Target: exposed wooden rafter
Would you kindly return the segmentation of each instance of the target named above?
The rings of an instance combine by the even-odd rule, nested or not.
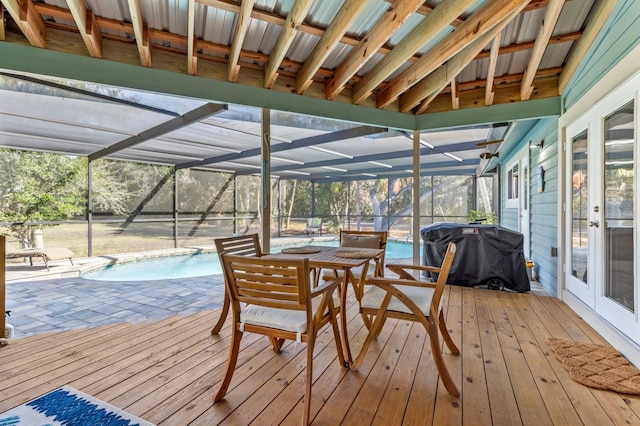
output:
[[[520,13],[517,7],[487,32],[471,42],[452,58],[399,97],[400,109],[405,112],[419,104],[422,99],[427,98],[421,104],[415,113],[421,113],[425,111],[432,99],[436,96],[459,74],[468,66],[482,49],[485,46],[493,39]]]
[[[454,77],[450,82],[451,90],[452,106],[452,110],[456,110],[460,109],[460,95],[458,86],[456,85],[456,81]]]
[[[102,40],[101,33],[96,21],[94,13],[89,9],[87,9],[84,0],[65,0],[70,10],[85,45],[91,56],[97,58],[102,58]]]
[[[489,106],[493,104],[495,92],[494,87],[494,82],[496,67],[500,49],[501,37],[501,33],[498,33],[494,39],[490,50],[489,65],[487,75],[487,81],[485,89],[485,105]]]
[[[136,40],[136,43],[140,57],[141,63],[144,67],[152,67],[150,43],[147,24],[144,22],[141,11],[140,4],[140,0],[128,0],[129,9],[131,16],[132,24]]]
[[[364,101],[373,91],[383,81],[427,43],[442,31],[457,17],[473,4],[475,0],[451,0],[440,4],[416,26],[414,30],[408,35],[370,71],[354,86],[352,94],[352,102],[358,104]]]
[[[541,61],[547,46],[553,30],[556,24],[562,10],[565,0],[550,0],[546,10],[544,18],[542,22],[541,28],[536,38],[529,62],[526,68],[523,79],[521,83],[521,100],[529,100],[533,91],[533,80]]]
[[[443,64],[466,46],[484,35],[515,10],[521,11],[528,4],[528,0],[496,0],[488,3],[474,14],[447,37],[432,48],[423,57],[401,73],[376,96],[376,104],[378,108],[383,108],[398,98],[398,96]]]
[[[269,56],[267,64],[265,68],[264,77],[264,88],[271,88],[277,79],[278,74],[278,70],[289,48],[300,25],[306,16],[312,4],[312,0],[296,0],[283,25],[282,30],[276,43]]]
[[[46,48],[46,27],[44,21],[41,16],[36,10],[32,0],[0,0],[31,45],[35,47]]]
[[[358,16],[367,4],[368,0],[346,0],[330,24],[297,74],[296,81],[296,92],[300,94],[304,93],[312,82],[313,77],[324,61],[346,32],[351,24]]]
[[[361,41],[350,53],[348,57],[337,67],[335,72],[327,81],[325,87],[325,98],[332,99],[340,93],[351,78],[384,44],[422,4],[424,0],[394,0],[390,7],[369,32]]]
[[[187,60],[187,72],[192,75],[197,75],[197,47],[195,33],[195,0],[188,0],[187,19]]]
[[[0,40],[5,40],[5,25],[4,12],[4,8],[2,4],[0,4]]]
[[[236,26],[231,46],[228,64],[228,80],[235,82],[237,79],[240,68],[238,63],[242,46],[244,41],[249,24],[251,11],[253,10],[254,0],[242,0],[239,14],[238,14]]]

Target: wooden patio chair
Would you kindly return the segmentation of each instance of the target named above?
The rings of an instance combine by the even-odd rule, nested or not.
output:
[[[340,247],[386,249],[388,235],[387,231],[346,231],[340,230]],[[384,277],[384,271],[385,253],[380,257],[370,261],[367,267],[366,277],[361,277],[365,266],[351,269],[352,278],[351,281],[354,288],[354,294],[359,303],[364,290],[363,285],[368,277]],[[330,271],[325,271],[323,275],[324,280],[339,278],[343,278],[343,271],[339,270],[334,270]],[[369,328],[371,323],[367,316],[363,315],[364,324]]]
[[[261,257],[263,255],[260,244],[258,234],[245,235],[222,238],[215,239],[214,241],[221,265],[222,267],[222,260],[221,253],[226,253],[247,256]],[[225,283],[225,294],[221,314],[210,334],[214,335],[219,333],[225,321],[228,314],[230,304],[229,297],[227,293],[227,286]],[[225,282],[226,284],[226,272],[224,275]]]
[[[387,265],[388,269],[398,274],[399,278],[373,278],[368,281],[370,285],[364,293],[360,303],[360,309],[361,313],[375,317],[361,350],[351,367],[356,370],[364,359],[372,340],[378,336],[387,318],[394,318],[422,323],[428,332],[432,354],[438,372],[448,392],[457,398],[460,394],[449,373],[443,358],[439,334],[441,333],[446,344],[452,354],[459,354],[459,350],[448,333],[443,312],[443,294],[456,251],[455,243],[449,243],[444,259],[440,267],[408,265]],[[436,283],[417,280],[407,270],[432,272],[438,274]]]
[[[232,309],[233,325],[230,353],[224,378],[218,392],[213,399],[214,403],[224,398],[230,384],[236,365],[242,336],[244,332],[258,333],[279,340],[294,340],[307,343],[306,378],[306,387],[303,416],[304,425],[309,423],[311,398],[313,353],[316,337],[322,327],[330,321],[333,331],[339,361],[344,367],[345,363],[332,297],[333,293],[340,284],[339,280],[328,281],[315,288],[310,287],[309,259],[270,259],[222,254],[223,264],[226,274]]]

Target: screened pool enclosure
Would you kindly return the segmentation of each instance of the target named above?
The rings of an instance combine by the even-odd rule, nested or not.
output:
[[[494,220],[497,210],[497,176],[485,173],[488,163],[480,158],[480,153],[497,150],[510,127],[510,123],[419,131],[378,127],[286,112],[228,104],[216,104],[200,100],[67,80],[0,72],[0,108],[8,108],[2,123],[0,162],[6,178],[0,183],[0,225],[14,247],[27,242],[71,248],[79,257],[208,244],[216,237],[261,231],[267,214],[271,236],[303,236],[307,218],[321,218],[326,233],[335,233],[342,229],[367,229],[388,230],[392,238],[407,240],[413,229],[414,153],[419,157],[419,227],[438,221],[466,222],[486,213]],[[270,185],[263,185],[263,175]]]

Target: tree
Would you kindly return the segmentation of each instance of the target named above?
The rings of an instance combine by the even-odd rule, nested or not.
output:
[[[3,178],[0,182],[0,222],[6,223],[7,233],[28,244],[34,244],[32,232],[41,227],[40,222],[51,222],[64,221],[85,214],[87,203],[87,160],[83,158],[49,153],[14,150],[0,150],[0,168],[3,172]],[[125,212],[130,195],[121,180],[117,169],[114,169],[114,162],[102,161],[95,163],[92,170],[93,178],[93,200],[95,205],[121,213]]]

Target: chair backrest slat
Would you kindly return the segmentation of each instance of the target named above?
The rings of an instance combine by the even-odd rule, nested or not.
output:
[[[310,303],[310,285],[308,259],[270,259],[232,255],[224,253],[221,256],[228,281],[230,296],[232,303],[246,303],[251,305],[264,306],[296,310],[306,310]]]
[[[251,234],[247,235],[237,236],[223,238],[219,238],[214,240],[218,254],[223,252],[246,256],[262,256],[262,251],[260,246],[258,234]]]

